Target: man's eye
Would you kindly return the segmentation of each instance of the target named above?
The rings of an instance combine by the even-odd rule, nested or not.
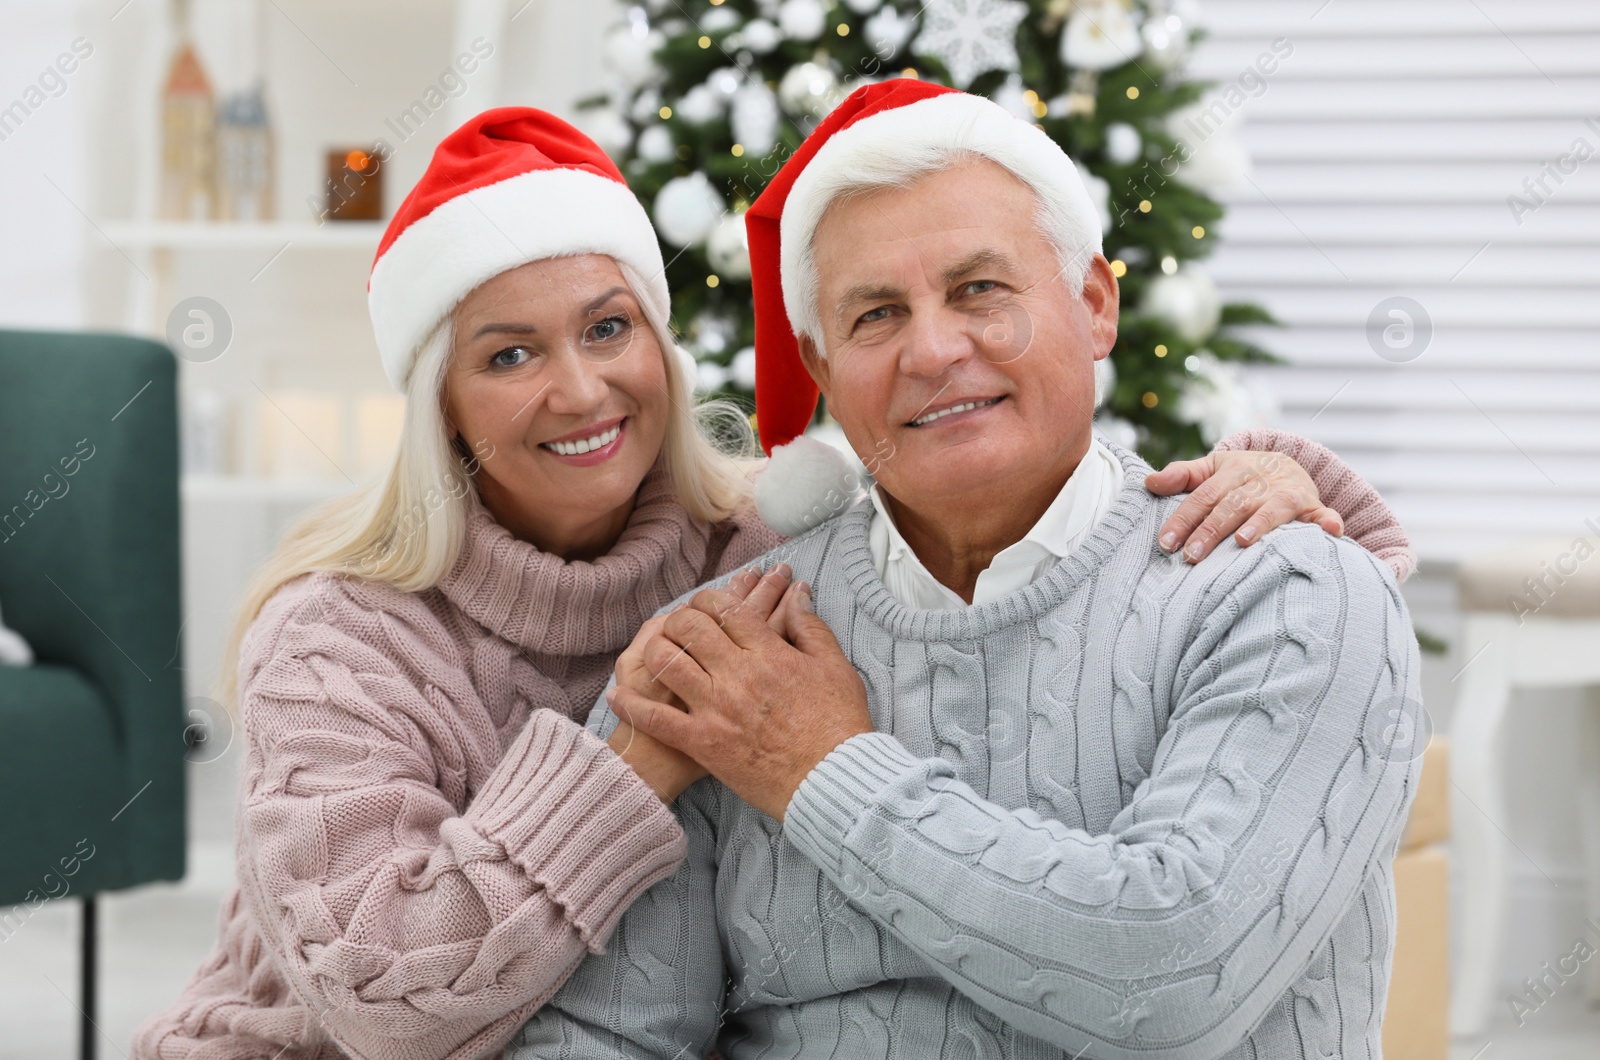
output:
[[[613,316],[600,321],[590,326],[588,330],[590,341],[608,342],[616,339],[625,334],[631,325],[628,319],[622,316]]]
[[[889,306],[880,306],[866,312],[859,318],[858,323],[871,323],[886,319],[891,310]]]
[[[504,349],[494,354],[491,359],[492,364],[502,367],[513,367],[526,362],[533,354],[525,347],[518,346]]]
[[[964,289],[967,294],[978,295],[989,293],[997,288],[997,282],[988,280],[971,281],[964,285]]]

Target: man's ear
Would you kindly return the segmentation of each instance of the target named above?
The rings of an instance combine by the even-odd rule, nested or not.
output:
[[[1091,328],[1095,341],[1095,359],[1100,359],[1109,354],[1116,342],[1120,302],[1120,291],[1117,279],[1105,257],[1097,252],[1086,272],[1081,300],[1091,317]]]
[[[830,365],[827,358],[818,351],[815,344],[809,335],[802,334],[798,336],[799,355],[803,364],[826,399],[830,397],[831,383]]]

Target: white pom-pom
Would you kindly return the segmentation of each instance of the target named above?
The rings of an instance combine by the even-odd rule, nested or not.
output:
[[[815,438],[801,436],[775,450],[756,482],[755,497],[758,513],[771,528],[786,536],[797,536],[844,512],[861,496],[862,481],[849,458],[837,448]]]

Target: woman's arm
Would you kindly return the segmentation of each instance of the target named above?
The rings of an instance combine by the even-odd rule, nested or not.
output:
[[[262,655],[249,664],[242,702],[248,740],[239,840],[246,850],[241,890],[274,960],[321,1027],[344,1051],[367,1059],[433,1057],[465,1060],[497,1049],[589,953],[600,952],[622,912],[649,886],[672,872],[684,857],[685,837],[669,809],[604,742],[564,716],[538,708],[488,776],[472,777],[473,763],[493,762],[495,743],[472,684],[424,606],[403,617],[359,604],[337,581],[314,578]]]
[[[1379,493],[1330,449],[1294,433],[1267,428],[1237,432],[1221,440],[1211,454],[1196,460],[1173,462],[1147,478],[1147,487],[1159,496],[1191,491],[1161,530],[1162,547],[1170,551],[1182,546],[1191,562],[1199,560],[1231,532],[1240,546],[1247,546],[1275,527],[1291,520],[1318,522],[1331,533],[1344,533],[1388,565],[1398,581],[1404,581],[1416,568],[1416,558],[1404,530]]]

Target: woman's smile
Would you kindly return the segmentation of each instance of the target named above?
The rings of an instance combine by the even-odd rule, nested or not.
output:
[[[539,444],[539,448],[554,458],[570,465],[586,467],[601,463],[616,455],[623,447],[626,435],[626,417],[616,417]]]

